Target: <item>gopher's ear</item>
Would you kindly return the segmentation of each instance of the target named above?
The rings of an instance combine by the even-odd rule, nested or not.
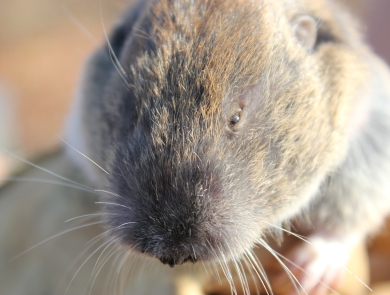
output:
[[[297,40],[305,49],[309,51],[313,49],[316,43],[317,37],[317,24],[316,20],[312,17],[308,15],[301,15],[293,19],[292,25],[294,34]]]

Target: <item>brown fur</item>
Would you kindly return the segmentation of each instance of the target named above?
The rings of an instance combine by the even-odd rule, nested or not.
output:
[[[92,57],[79,99],[78,116],[83,129],[80,148],[108,169],[110,177],[96,171],[87,173],[105,188],[120,195],[120,199],[109,196],[107,201],[121,204],[105,206],[108,225],[125,246],[134,248],[171,265],[180,264],[189,260],[237,259],[268,233],[276,230],[269,225],[288,224],[293,217],[307,212],[311,222],[300,224],[300,232],[316,234],[350,245],[363,238],[372,227],[377,228],[389,208],[388,186],[383,175],[389,169],[387,112],[379,105],[387,104],[387,92],[380,93],[375,89],[383,87],[387,73],[361,40],[357,25],[349,15],[331,1],[166,1],[142,2],[132,10],[123,25],[118,27],[111,38],[114,53],[118,59],[115,70],[105,50],[100,50]],[[317,21],[317,36],[313,48],[305,48],[295,34],[295,20],[301,15],[308,15]],[[365,183],[376,181],[378,189],[374,198]],[[239,108],[241,119],[233,128],[229,122]],[[362,154],[366,157],[364,162],[357,158]],[[379,130],[385,134],[380,138],[376,135]]]
[[[107,169],[108,176],[96,167],[86,166],[77,158],[80,166],[95,187],[110,191],[104,195],[104,219],[109,235],[125,258],[131,253],[142,257],[151,256],[173,266],[190,261],[219,262],[226,273],[226,264],[231,260],[238,274],[242,268],[240,258],[246,264],[254,261],[245,258],[267,234],[281,235],[275,226],[287,225],[295,218],[306,214],[311,222],[297,221],[299,231],[311,235],[316,234],[352,247],[380,224],[390,205],[386,175],[390,167],[390,129],[387,111],[389,92],[384,87],[389,80],[388,71],[362,42],[356,25],[350,16],[331,1],[288,1],[191,0],[163,1],[141,1],[129,11],[110,37],[114,58],[107,53],[108,47],[101,48],[89,59],[69,126],[70,143]],[[180,293],[182,282],[199,287],[195,292],[202,293],[205,275],[198,263],[196,275],[190,278],[179,275],[181,268],[169,272],[159,266],[157,271],[168,286],[164,291]],[[305,48],[295,34],[295,19],[301,15],[308,15],[317,21],[317,37],[313,48]],[[129,290],[139,290],[133,275]],[[237,113],[240,117],[237,124],[230,123]],[[150,292],[145,284],[145,295]]]

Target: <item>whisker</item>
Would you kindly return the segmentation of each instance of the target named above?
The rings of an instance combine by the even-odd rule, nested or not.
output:
[[[13,181],[22,181],[26,182],[39,183],[52,184],[59,185],[72,188],[98,195],[95,191],[91,189],[87,189],[79,185],[74,185],[69,183],[52,180],[35,178],[23,177],[13,177],[9,178],[1,178],[0,181],[8,181],[6,182]]]
[[[194,247],[193,246],[191,242],[191,246],[194,254],[194,258],[197,259]]]
[[[295,276],[281,260],[276,254],[276,251],[274,250],[267,244],[262,240],[258,240],[259,244],[261,245],[270,252],[271,255],[275,257],[275,258],[280,264],[283,267],[287,274],[290,278],[298,294],[300,293],[296,285],[297,283],[299,286],[306,295],[308,295],[301,284]]]
[[[211,251],[211,252],[214,256],[217,261],[221,267],[222,271],[225,275],[226,276],[225,272],[222,266],[221,258],[217,255],[217,253],[213,247],[212,248],[211,244],[207,238],[206,240],[210,247]],[[214,262],[212,265],[214,269],[215,273],[216,271],[218,283],[222,284],[222,281],[219,275],[219,273],[218,269],[215,264]]]
[[[245,295],[249,295],[249,288],[248,283],[246,278],[243,274],[240,267],[235,258],[232,259],[237,275],[238,275],[242,287]],[[230,251],[230,255],[234,258],[233,253],[230,247],[228,245],[228,247]]]
[[[260,276],[262,277],[265,282],[266,286],[267,286],[269,291],[270,291],[271,295],[273,295],[272,287],[267,276],[265,271],[261,263],[256,255],[251,251],[247,251],[246,254],[250,259],[251,263],[252,263],[255,265],[255,269],[259,272]],[[266,288],[265,288],[266,290],[268,289]]]
[[[125,281],[123,277],[125,271],[123,269],[122,274],[123,275],[119,277],[119,275],[123,266],[127,260],[131,252],[127,250],[125,250],[125,254],[123,255],[121,260],[119,263],[116,271],[117,277],[116,281],[118,281],[118,284],[115,284],[117,287],[118,285],[120,290],[124,290],[124,281]],[[122,294],[124,292],[119,292],[119,294]]]
[[[249,259],[245,256],[245,252],[242,260],[244,264],[248,270],[250,274],[254,285],[256,289],[256,294],[260,294],[259,287],[258,289],[257,282],[258,280],[252,270],[252,269],[255,270],[252,264],[250,264]],[[264,285],[261,279],[260,278],[260,282]],[[245,269],[243,267],[244,271],[245,273]],[[267,293],[267,295],[269,295],[268,292]],[[266,289],[264,290],[268,291]]]
[[[99,43],[97,40],[85,26],[80,22],[68,8],[65,4],[61,4],[61,8],[70,21],[83,33],[86,37],[96,45],[100,44]]]
[[[108,202],[95,202],[95,204],[104,204],[118,206],[126,208],[132,211],[132,209],[130,207],[120,204]]]
[[[118,229],[123,229],[125,225],[135,223],[137,222],[127,222],[125,223],[124,223],[114,228],[110,229],[107,230],[95,237],[86,243],[86,245],[87,245],[93,241],[94,240],[108,233],[109,232],[114,231]]]
[[[67,142],[57,134],[55,135],[68,146],[84,157],[99,168],[104,172],[109,175],[109,172],[108,172],[98,164],[90,158],[78,150]]]
[[[118,275],[114,270],[114,266],[117,262],[120,257],[126,252],[126,249],[122,249],[122,251],[120,251],[121,249],[122,248],[118,246],[117,248],[108,259],[113,255],[117,254],[116,255],[116,258],[114,259],[110,268],[108,279],[108,281],[111,281],[111,289],[115,291],[108,294],[122,294],[122,292],[118,293],[116,292],[117,288]]]
[[[125,257],[122,261],[118,267],[117,272],[119,273],[121,269],[122,268],[124,263],[127,258],[132,252],[132,250],[136,248],[138,246],[139,246],[140,243],[138,243],[131,248],[126,250],[127,254],[126,252]]]
[[[126,269],[125,267],[122,271],[122,274],[120,278],[120,286],[121,290],[123,290],[125,286],[125,278],[131,276],[131,275],[134,270],[134,258],[132,262],[131,260],[131,263],[127,264]],[[131,256],[132,252],[133,249],[139,246],[139,243],[138,243],[132,248],[127,250],[127,252],[123,261],[122,264],[118,270],[118,273],[123,266],[124,268],[125,259],[127,260],[128,257]]]
[[[370,291],[373,292],[373,290],[365,283],[357,276],[351,271],[346,267],[344,266],[342,266],[345,270],[357,280]]]
[[[90,250],[95,244],[98,240],[93,243],[84,249],[71,264],[68,268],[67,273],[66,271],[66,276],[68,276],[70,272],[76,265],[83,256],[90,251]],[[55,294],[59,294],[60,292],[60,285],[59,285],[57,290],[59,290],[53,293]],[[61,286],[65,284],[65,276],[64,279],[62,281]]]
[[[207,275],[209,274],[207,269],[202,259],[200,260],[203,266],[203,268],[204,268]]]
[[[108,272],[108,275],[104,277],[106,282],[105,283],[105,289],[109,291],[104,292],[102,293],[107,294],[116,294],[115,291],[116,290],[115,285],[115,274],[113,271],[113,265],[111,265]],[[103,269],[106,264],[113,255],[118,254],[116,257],[113,262],[114,264],[118,258],[118,255],[120,255],[124,251],[118,252],[121,249],[116,245],[111,248],[107,253],[101,264],[101,269]],[[91,282],[92,280],[89,293],[90,292],[92,291],[94,284],[100,272],[100,266],[99,268],[96,275],[92,277],[93,274],[91,274]]]
[[[224,263],[220,263],[222,269],[225,275],[231,288],[232,293],[237,295],[238,294],[236,289],[232,275],[228,266],[227,261],[223,252],[219,246],[217,245],[219,251],[221,255],[222,260],[220,260]]]
[[[288,262],[292,265],[297,268],[310,277],[310,275],[306,270],[295,263],[286,257],[281,254],[276,252],[275,254],[277,255]],[[326,284],[324,283],[320,280],[316,280],[317,282],[328,289],[328,290],[337,295],[341,295],[338,292]]]
[[[309,244],[312,245],[312,244],[307,238],[283,228],[267,222],[264,222],[276,228],[292,235]],[[342,266],[344,269],[345,270],[357,280],[366,288],[372,292],[372,289],[357,276],[345,266]],[[300,267],[294,264],[285,257],[284,256],[280,256],[287,260],[288,261],[293,265],[302,270],[303,271]],[[335,292],[333,289],[329,289],[331,290]],[[276,253],[278,255],[282,255],[280,254]]]
[[[71,218],[65,221],[64,223],[68,223],[68,222],[82,218],[91,217],[96,217],[104,215],[113,215],[109,213],[94,213],[92,214],[87,214]]]
[[[107,248],[117,241],[123,237],[122,235],[121,237],[119,237],[111,241],[103,250],[100,254],[92,270],[91,275],[93,275],[96,268],[101,257],[104,253]]]
[[[264,222],[267,224],[274,227],[287,233],[298,238],[299,239],[311,245],[313,244],[308,240],[309,239],[303,236],[292,232],[288,230],[283,228],[267,222]]]
[[[0,148],[3,151],[7,153],[17,159],[36,168],[40,170],[48,173],[58,178],[66,181],[77,185],[78,186],[85,188],[91,191],[93,191],[93,189],[87,186],[76,182],[66,178],[62,176],[50,171],[31,162],[22,158],[11,152],[3,148]]]
[[[128,79],[128,77],[126,73],[120,63],[113,49],[109,39],[107,33],[104,23],[103,18],[102,5],[102,1],[100,0],[100,15],[102,27],[104,34],[109,50],[109,54],[114,66],[115,67],[128,88],[130,88],[130,84],[127,79]]]
[[[101,245],[86,258],[86,259],[77,270],[73,276],[70,282],[69,283],[67,288],[64,294],[65,295],[67,295],[68,292],[70,287],[74,280],[77,275],[81,269],[93,255],[113,239],[113,238],[108,240]]]
[[[90,226],[91,226],[104,223],[104,221],[100,221],[98,222],[89,223],[84,225],[83,225],[70,229],[66,230],[62,232],[52,236],[38,243],[19,254],[8,261],[10,262],[20,257],[28,252],[45,243],[55,238],[70,232],[83,228]]]
[[[212,266],[212,270],[214,271],[213,275],[215,273],[214,277],[216,278],[218,283],[221,284],[222,284],[222,280],[219,272],[217,263],[213,263],[211,264]],[[220,260],[219,262],[218,260],[219,265],[221,264]],[[219,267],[222,269],[222,266]],[[223,269],[222,271],[224,272]]]
[[[126,201],[126,202],[129,200],[127,200],[123,197],[118,194],[108,191],[99,189],[97,190],[93,190],[96,192],[101,192],[106,193],[113,196],[118,197]]]
[[[212,246],[208,239],[206,237],[206,240],[210,247],[212,253],[216,260],[221,265],[220,259],[217,254],[215,250]],[[213,262],[212,265],[213,266],[215,273],[216,271],[217,279],[218,283],[222,284],[221,278],[220,278],[218,270]],[[221,267],[221,268],[224,273],[223,267],[222,269],[222,265]]]
[[[270,294],[266,285],[264,282],[262,277],[253,263],[249,257],[247,252],[245,250],[244,254],[246,259],[244,261],[247,263],[247,266],[252,275],[253,275],[253,273],[251,269],[250,271],[250,266],[254,270],[262,285],[264,289],[267,294],[267,295],[271,295]],[[256,285],[257,294],[259,294],[259,291],[257,285],[256,279],[254,279],[255,287]],[[272,288],[270,288],[271,294],[273,295],[272,290]],[[250,264],[249,266],[248,263]]]
[[[240,270],[243,276],[243,277],[245,288],[244,288],[247,293],[245,294],[250,295],[250,290],[249,285],[245,271],[245,270],[240,259],[239,261],[238,259],[237,263]]]
[[[85,245],[86,246],[91,243],[95,240],[103,236],[109,232],[114,230],[113,229],[109,229],[99,234],[87,242]]]

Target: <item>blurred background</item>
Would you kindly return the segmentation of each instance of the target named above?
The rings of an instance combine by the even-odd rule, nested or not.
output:
[[[0,0],[0,89],[0,95],[3,101],[7,96],[11,105],[6,107],[14,112],[14,118],[12,134],[6,135],[8,140],[13,140],[15,145],[30,157],[35,155],[44,153],[56,146],[58,139],[54,134],[61,131],[79,75],[79,70],[87,54],[104,41],[103,25],[109,29],[115,16],[126,4],[125,0],[61,0]],[[102,11],[102,18],[100,12],[100,6]]]
[[[21,154],[26,158],[37,158],[56,148],[60,144],[56,134],[61,132],[79,76],[80,69],[86,56],[104,40],[103,26],[110,28],[118,12],[122,11],[129,1],[123,0],[0,0],[0,146]],[[351,7],[362,23],[364,32],[368,41],[376,52],[390,63],[390,0],[338,0]],[[371,243],[371,260],[376,269],[373,280],[382,280],[389,276],[390,254],[390,235],[385,232]],[[19,168],[10,157],[0,151],[0,180]]]

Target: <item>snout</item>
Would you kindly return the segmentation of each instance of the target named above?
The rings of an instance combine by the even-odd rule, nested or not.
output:
[[[141,247],[141,252],[149,256],[160,260],[163,264],[167,264],[172,267],[176,265],[180,265],[189,262],[195,263],[200,258],[204,256],[204,250],[200,242],[204,233],[202,229],[207,228],[198,214],[185,214],[181,215],[177,212],[174,214],[159,214],[145,221],[137,231],[136,238]]]
[[[202,154],[198,151],[192,162],[174,158],[165,159],[163,155],[151,157],[130,155],[125,159],[141,159],[130,165],[125,161],[117,161],[113,168],[115,177],[110,178],[109,189],[121,198],[109,195],[105,208],[109,228],[113,229],[110,234],[115,235],[123,246],[158,260],[172,267],[190,262],[194,263],[198,261],[213,261],[222,257],[230,257],[244,248],[243,241],[236,235],[244,236],[247,228],[240,226],[242,220],[242,209],[234,205],[236,201],[230,198],[230,193],[226,198],[221,189],[221,178],[219,172],[211,162],[197,160]],[[158,162],[149,162],[151,158],[158,159]]]
[[[170,267],[174,267],[176,265],[180,265],[185,263],[188,262],[196,263],[197,261],[197,259],[192,255],[187,256],[187,253],[175,253],[168,256],[161,257],[159,258],[160,260],[163,264],[168,264]]]

